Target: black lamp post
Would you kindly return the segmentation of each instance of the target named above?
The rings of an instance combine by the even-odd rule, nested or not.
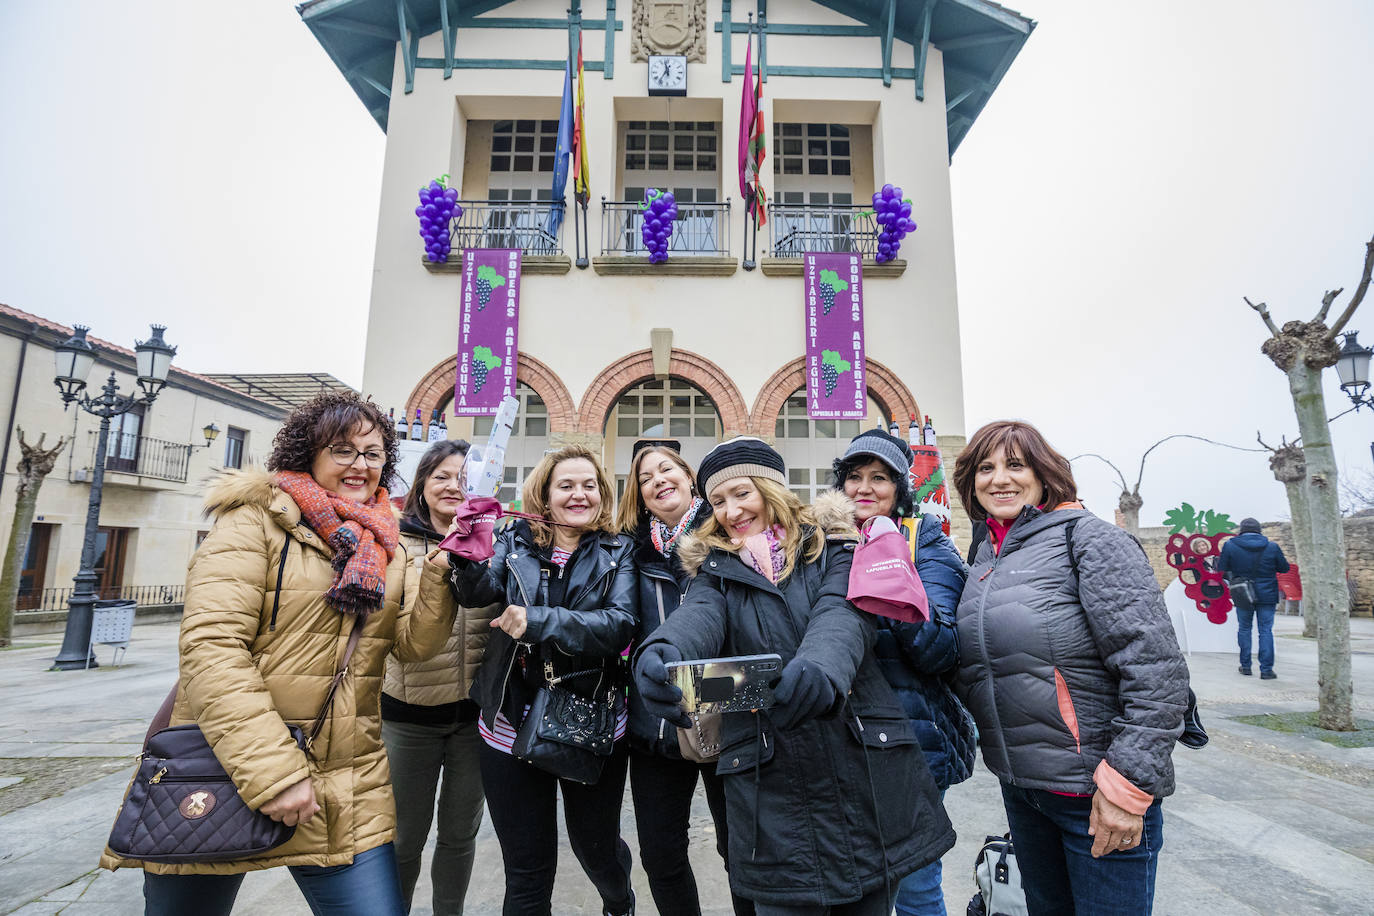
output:
[[[168,345],[162,338],[165,327],[152,324],[153,336],[147,341],[136,342],[137,384],[141,391],[140,395],[120,395],[113,370],[98,397],[82,394],[94,361],[94,350],[86,338],[89,327],[76,326],[72,337],[55,350],[56,373],[54,381],[62,395],[64,408],[74,402],[83,410],[101,418],[79,571],[75,578],[62,646],[50,670],[67,670],[98,666],[90,650],[90,638],[96,594],[95,556],[110,420],[140,405],[151,404],[165,385],[176,348]]]
[[[1341,383],[1340,387],[1350,398],[1356,411],[1365,406],[1374,407],[1374,398],[1364,396],[1370,385],[1369,370],[1371,358],[1374,354],[1374,350],[1360,345],[1357,340],[1357,331],[1351,331],[1342,335],[1342,345],[1337,364],[1338,375]],[[1374,458],[1374,443],[1371,443],[1371,457]]]

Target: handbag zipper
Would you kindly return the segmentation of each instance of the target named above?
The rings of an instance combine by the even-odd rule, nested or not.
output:
[[[163,766],[149,780],[149,784],[158,784],[164,782],[195,782],[199,783],[218,782],[226,782],[230,781],[228,776],[203,776],[169,775],[168,767]]]

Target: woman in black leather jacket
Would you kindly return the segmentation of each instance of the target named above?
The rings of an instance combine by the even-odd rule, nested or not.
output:
[[[724,860],[728,851],[724,786],[716,771],[716,760],[699,764],[681,754],[677,726],[650,712],[637,692],[630,690],[630,780],[640,847],[640,857],[660,916],[700,916],[701,906],[696,882],[688,857],[688,831],[691,806],[699,777],[716,827],[716,849]],[[678,441],[645,439],[635,442],[628,483],[617,514],[621,531],[634,538],[640,614],[635,644],[641,644],[678,609],[690,579],[678,556],[678,545],[712,515],[711,508],[697,491],[694,473],[678,451]],[[734,896],[734,911],[739,916],[753,913],[752,902]]]
[[[628,718],[621,692],[617,691],[616,748],[593,786],[560,779],[511,756],[511,745],[550,663],[556,676],[600,668],[603,685],[621,677],[621,653],[635,635],[637,586],[630,539],[613,532],[610,482],[591,451],[572,445],[545,456],[526,481],[522,496],[526,510],[561,524],[554,526],[520,520],[497,534],[493,558],[482,564],[456,559],[455,587],[459,600],[477,604],[506,602],[505,611],[491,623],[494,630],[471,694],[482,710],[478,728],[483,738],[480,761],[484,791],[505,864],[505,916],[549,916],[558,849],[555,797],[562,792],[569,842],[600,895],[607,916],[634,914],[634,898],[630,883],[631,855],[618,830],[627,764],[624,736]],[[562,682],[562,686],[589,697],[597,693],[598,678],[582,677]]]

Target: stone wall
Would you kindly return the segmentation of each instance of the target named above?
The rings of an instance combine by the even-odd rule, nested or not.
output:
[[[1344,518],[1344,531],[1347,559],[1347,575],[1355,584],[1352,613],[1369,614],[1374,606],[1374,517]],[[1176,578],[1176,571],[1169,567],[1165,558],[1165,548],[1169,535],[1167,527],[1141,528],[1140,538],[1161,587],[1165,587]],[[1263,524],[1262,532],[1278,544],[1291,563],[1297,561],[1289,523],[1275,523]]]

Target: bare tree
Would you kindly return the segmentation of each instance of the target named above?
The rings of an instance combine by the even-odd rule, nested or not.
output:
[[[1374,513],[1374,475],[1367,470],[1353,473],[1341,473],[1339,485],[1341,500],[1341,512],[1344,517],[1368,516]]]
[[[1335,338],[1346,325],[1366,295],[1374,268],[1374,237],[1367,243],[1361,278],[1347,305],[1328,328],[1325,320],[1341,289],[1327,290],[1312,321],[1288,321],[1278,328],[1265,304],[1243,299],[1259,316],[1271,334],[1260,349],[1287,377],[1303,444],[1305,471],[1303,482],[1311,525],[1312,548],[1304,577],[1304,601],[1307,611],[1317,618],[1319,726],[1328,730],[1354,731],[1349,622],[1350,599],[1346,584],[1344,536],[1339,504],[1338,477],[1321,383],[1323,370],[1337,363],[1340,351]]]
[[[1139,469],[1134,486],[1128,486],[1125,476],[1115,464],[1100,454],[1096,453],[1084,453],[1070,458],[1071,462],[1083,458],[1096,458],[1109,466],[1117,475],[1121,489],[1118,500],[1118,509],[1121,513],[1127,531],[1138,537],[1140,531],[1139,512],[1144,503],[1140,493],[1140,488],[1143,478],[1146,460],[1151,452],[1164,443],[1174,439],[1186,438],[1234,450],[1259,452],[1263,450],[1231,445],[1191,434],[1172,434],[1153,443],[1141,456]]]
[[[48,451],[43,448],[46,433],[40,435],[38,442],[32,447],[25,441],[23,427],[17,427],[22,456],[17,465],[19,476],[15,512],[0,580],[0,646],[10,645],[20,577],[26,553],[39,490],[45,477],[51,472],[58,456],[68,441],[65,437],[60,438],[56,446]]]
[[[1311,520],[1304,483],[1306,476],[1306,466],[1302,447],[1297,443],[1288,443],[1285,438],[1277,449],[1268,446],[1256,435],[1261,445],[1271,452],[1269,466],[1277,481],[1283,484],[1288,498],[1296,563],[1300,570],[1305,570],[1313,554]],[[1310,604],[1306,604],[1304,611],[1304,638],[1316,638],[1318,630],[1318,615],[1312,611]]]

